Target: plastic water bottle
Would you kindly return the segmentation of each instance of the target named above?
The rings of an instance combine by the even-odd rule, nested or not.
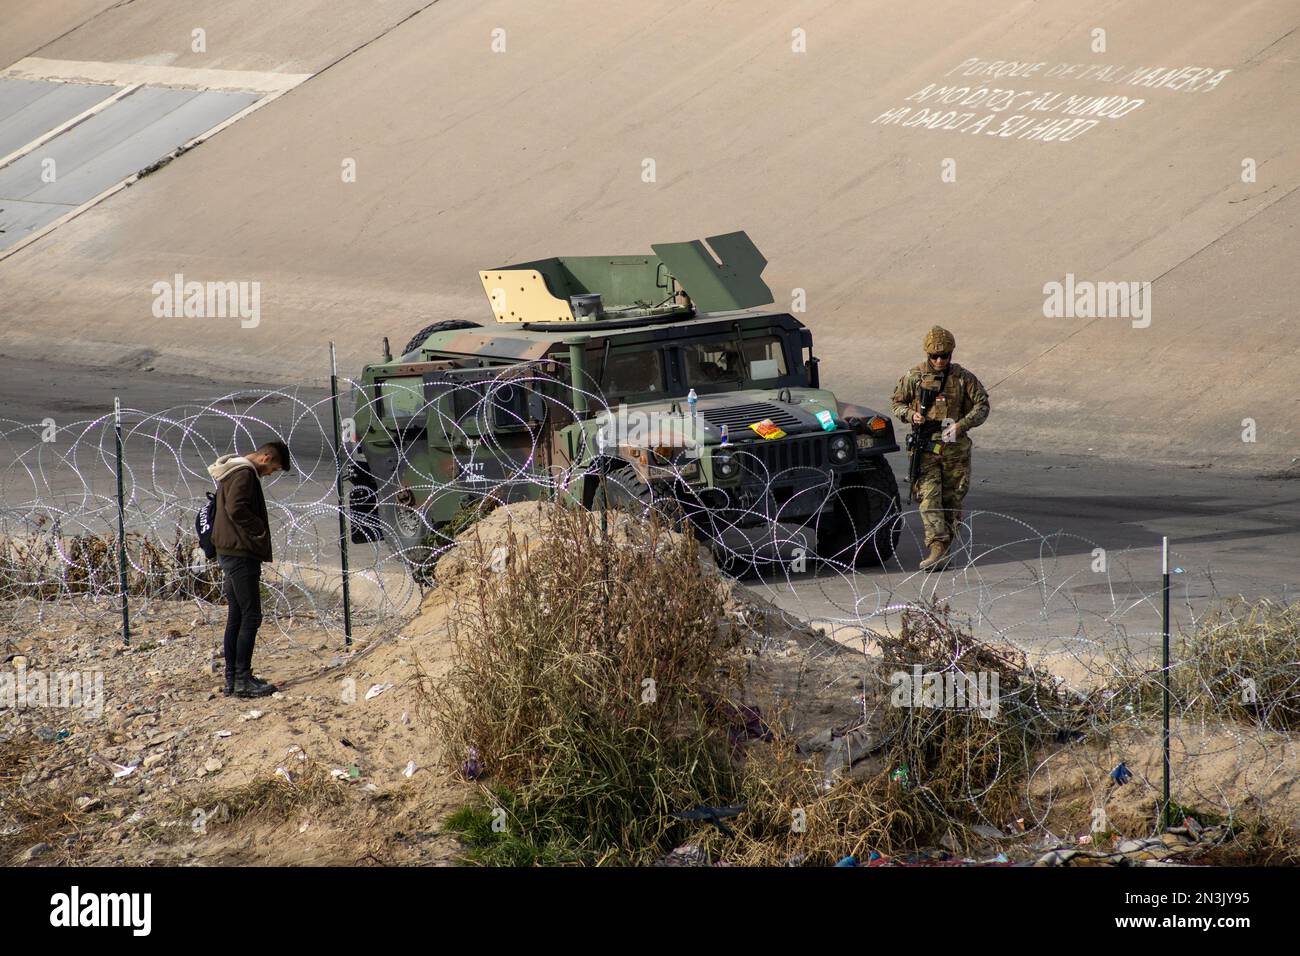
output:
[[[727,445],[729,442],[729,432],[727,423],[722,423],[720,431],[722,445]]]
[[[695,418],[698,399],[696,391],[692,387],[688,393],[687,400],[692,420]]]

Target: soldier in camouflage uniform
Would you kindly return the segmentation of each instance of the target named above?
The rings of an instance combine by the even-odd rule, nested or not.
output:
[[[946,329],[936,326],[926,334],[923,344],[927,359],[900,378],[892,398],[892,412],[902,422],[915,426],[928,422],[937,429],[929,437],[922,452],[918,480],[911,491],[918,501],[929,553],[919,564],[922,570],[936,570],[942,567],[962,517],[962,503],[970,484],[972,443],[968,433],[987,419],[990,409],[987,391],[973,373],[951,361],[956,339]],[[924,416],[920,413],[922,389],[941,389]]]

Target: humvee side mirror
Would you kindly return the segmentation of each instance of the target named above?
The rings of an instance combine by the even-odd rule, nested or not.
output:
[[[813,337],[811,330],[807,328],[799,329],[801,347],[805,352],[804,363],[808,370],[809,385],[813,388],[819,388],[819,360],[812,355]]]

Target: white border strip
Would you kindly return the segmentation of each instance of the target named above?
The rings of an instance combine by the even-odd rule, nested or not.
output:
[[[27,57],[0,72],[0,77],[61,82],[105,83],[119,86],[144,85],[211,91],[252,92],[267,94],[285,92],[299,85],[313,75],[269,72],[220,70],[91,61],[73,61]]]

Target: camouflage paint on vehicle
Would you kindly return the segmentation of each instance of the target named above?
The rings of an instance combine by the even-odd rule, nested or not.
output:
[[[684,500],[731,525],[815,521],[835,489],[871,474],[898,499],[885,454],[899,450],[889,417],[866,407],[842,403],[819,384],[810,331],[790,313],[733,310],[699,312],[695,289],[714,307],[772,301],[759,275],[765,262],[742,232],[709,239],[717,260],[698,243],[656,245],[657,256],[557,258],[481,272],[496,322],[488,327],[434,332],[413,352],[365,368],[354,392],[355,421],[364,467],[354,478],[404,548],[436,531],[464,506],[487,494],[505,502],[554,495],[591,507],[604,473],[632,474],[658,497]],[[783,434],[764,439],[751,426],[770,420]],[[693,412],[686,401],[692,387],[699,397]]]

